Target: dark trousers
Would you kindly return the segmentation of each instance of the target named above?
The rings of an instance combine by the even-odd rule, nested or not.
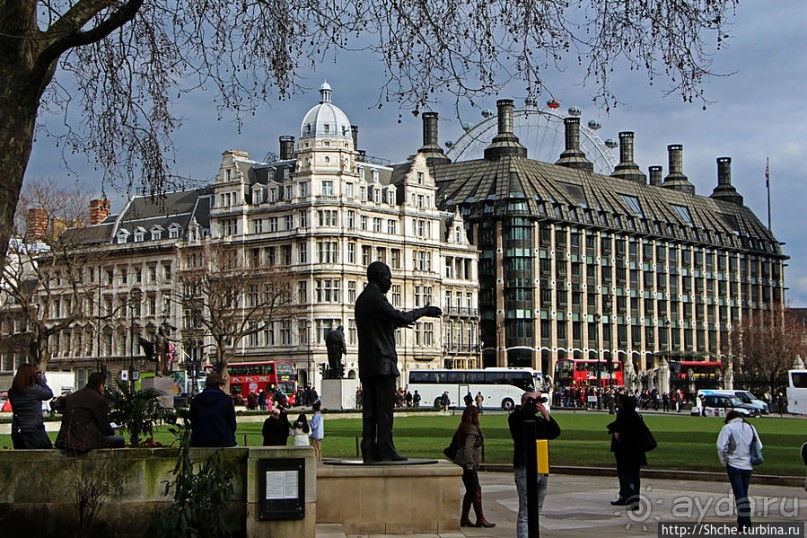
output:
[[[740,469],[727,465],[727,472],[735,499],[737,515],[737,522],[740,527],[751,526],[751,510],[750,501],[748,497],[748,491],[751,479],[752,471]]]
[[[396,451],[394,446],[392,432],[396,376],[374,376],[361,379],[363,392],[362,397],[362,405],[363,435],[361,448],[364,461],[380,461],[389,460]]]
[[[641,467],[637,465],[623,464],[617,463],[617,472],[619,483],[619,499],[629,504],[639,502],[640,488],[640,471]]]

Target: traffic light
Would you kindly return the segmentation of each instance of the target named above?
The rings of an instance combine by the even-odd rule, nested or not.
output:
[[[323,362],[322,363],[318,363],[319,370],[322,377],[324,378],[326,373],[326,368],[327,364]]]

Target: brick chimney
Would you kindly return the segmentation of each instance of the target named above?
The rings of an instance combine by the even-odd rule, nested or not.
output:
[[[43,208],[31,208],[27,210],[26,218],[27,234],[29,240],[40,240],[45,238],[46,236],[48,225],[48,216],[47,211]]]
[[[105,198],[97,199],[90,200],[89,207],[89,224],[94,225],[101,224],[109,215],[111,211],[111,204],[109,200]]]

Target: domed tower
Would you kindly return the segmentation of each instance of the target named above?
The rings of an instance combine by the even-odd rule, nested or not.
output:
[[[319,89],[320,95],[320,102],[309,110],[302,121],[300,139],[298,149],[307,149],[315,145],[319,147],[337,147],[343,149],[354,150],[350,121],[344,112],[332,103],[331,97],[332,91],[331,86],[325,81]]]

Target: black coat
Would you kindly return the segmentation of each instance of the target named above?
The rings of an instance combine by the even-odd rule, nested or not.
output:
[[[550,420],[546,421],[542,416],[536,416],[536,409],[534,405],[524,406],[517,406],[513,412],[509,415],[508,420],[509,427],[514,444],[513,463],[514,467],[522,466],[526,464],[524,423],[529,420],[534,420],[536,424],[536,439],[547,439],[549,440],[557,438],[561,432],[560,427],[556,421],[550,415]]]
[[[361,379],[378,376],[401,376],[397,364],[398,358],[395,346],[395,329],[410,325],[422,316],[422,311],[418,309],[408,312],[396,310],[389,302],[375,282],[369,282],[358,298],[355,305],[355,314],[358,337],[358,351],[359,375]]]
[[[191,446],[198,447],[225,447],[236,446],[235,434],[236,428],[236,420],[233,399],[218,388],[212,388],[208,387],[192,400],[189,413],[192,430],[191,435]]]
[[[262,428],[263,442],[263,446],[283,446],[287,444],[291,425],[286,414],[284,413],[277,417],[271,416],[265,420]]]
[[[646,426],[640,414],[633,409],[622,409],[617,414],[616,420],[607,425],[609,434],[619,433],[619,440],[612,434],[611,450],[615,455],[618,465],[635,466],[647,465],[647,461],[643,445],[643,431]]]
[[[106,437],[116,434],[110,425],[109,416],[109,404],[106,398],[94,387],[87,386],[82,389],[67,396],[65,400],[61,427],[56,439],[55,446],[62,449],[84,452],[93,449],[106,447]]]

